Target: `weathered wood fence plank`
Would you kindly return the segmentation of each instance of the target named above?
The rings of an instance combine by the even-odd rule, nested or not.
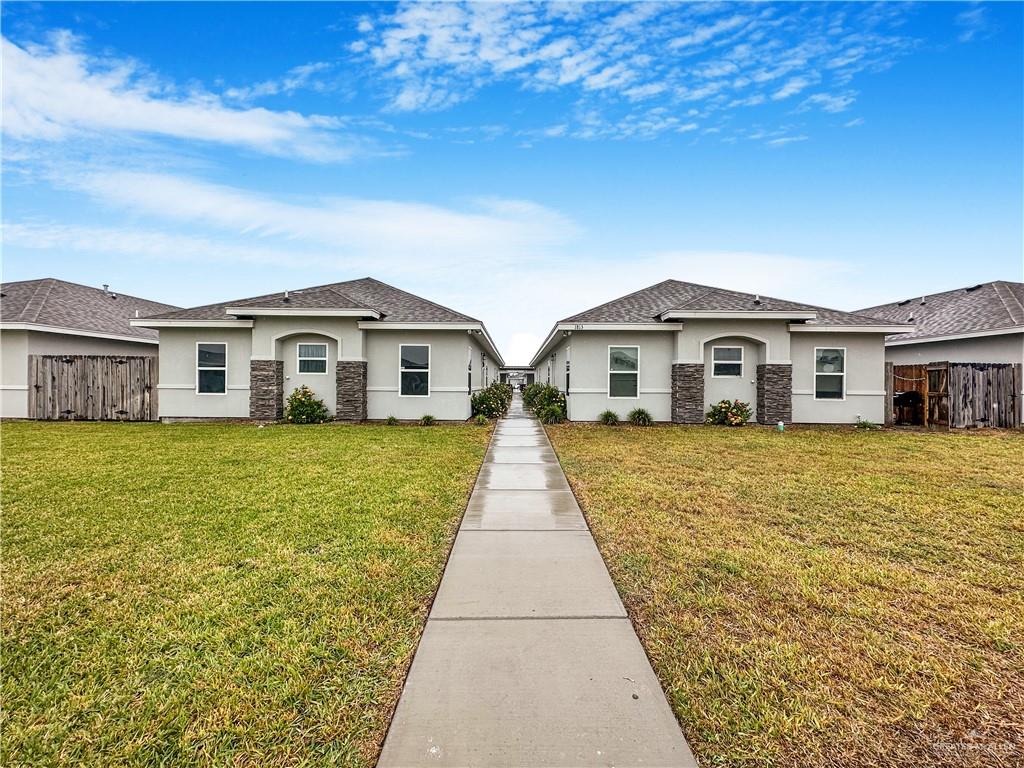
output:
[[[53,355],[29,355],[29,416],[36,419],[119,420],[143,421],[157,419],[157,358],[145,356]]]

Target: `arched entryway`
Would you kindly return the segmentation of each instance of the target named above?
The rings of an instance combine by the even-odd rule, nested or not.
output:
[[[714,404],[724,400],[745,402],[750,404],[752,412],[751,421],[758,420],[758,369],[764,364],[767,354],[767,341],[758,337],[744,334],[730,334],[704,339],[702,345],[704,368],[704,388],[705,410]]]

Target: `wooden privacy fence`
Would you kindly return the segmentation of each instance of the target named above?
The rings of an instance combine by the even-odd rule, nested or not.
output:
[[[120,420],[143,421],[157,419],[157,381],[158,361],[156,357],[135,356],[65,355],[29,355],[29,399],[28,410],[30,418],[49,420],[69,419],[82,420]]]
[[[995,427],[1008,428],[1021,426],[1022,367],[1016,364],[1002,363],[962,363],[936,362],[927,364],[901,365],[886,364],[886,373],[888,400],[886,418],[888,423],[939,426],[950,428],[979,427]]]

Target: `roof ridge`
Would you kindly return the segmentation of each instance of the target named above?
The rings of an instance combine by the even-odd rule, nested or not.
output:
[[[31,297],[26,303],[23,313],[26,322],[36,322],[49,295],[52,291],[54,284],[54,278],[43,278],[40,285],[36,288]],[[34,310],[30,317],[30,310]]]
[[[992,285],[997,296],[1003,304],[1010,316],[1012,322],[1016,325],[1024,325],[1024,307],[1014,294],[1006,288],[1005,281],[993,281]]]

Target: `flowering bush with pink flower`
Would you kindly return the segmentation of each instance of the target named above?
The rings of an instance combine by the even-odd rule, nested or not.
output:
[[[741,426],[749,420],[752,414],[752,410],[749,403],[742,402],[737,399],[733,401],[723,400],[716,404],[707,412],[705,422],[709,424],[716,424],[730,426]]]

